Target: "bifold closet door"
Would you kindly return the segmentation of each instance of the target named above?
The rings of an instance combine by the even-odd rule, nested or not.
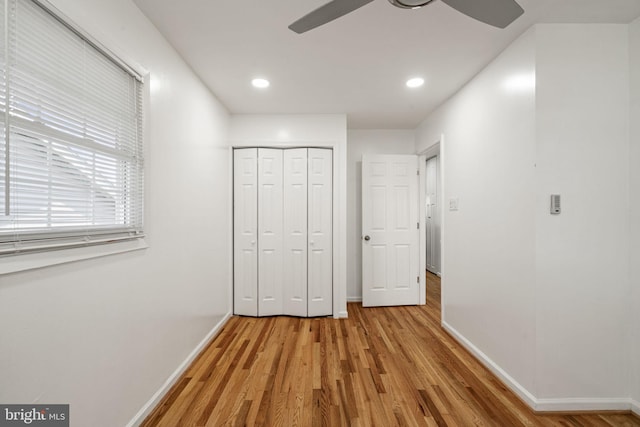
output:
[[[332,217],[333,213],[332,198],[332,150],[307,148],[287,149],[248,148],[234,150],[234,314],[254,316],[289,315],[305,317],[332,315]]]
[[[258,155],[258,285],[258,316],[264,316],[279,315],[283,313],[283,149],[268,149],[258,148]]]
[[[234,311],[236,315],[258,316],[258,291],[257,286],[258,278],[257,274],[258,264],[257,242],[258,214],[257,204],[258,186],[257,162],[258,150],[254,148],[234,150]]]
[[[333,165],[332,160],[332,150],[309,148],[308,153],[308,270],[307,276],[308,312],[309,317],[332,315],[332,308],[333,269],[332,234],[333,193],[332,186]]]
[[[287,315],[304,317],[308,317],[307,296],[307,248],[308,244],[307,219],[307,177],[308,149],[304,148],[288,149],[284,151],[284,278],[283,282],[284,304],[283,314]]]

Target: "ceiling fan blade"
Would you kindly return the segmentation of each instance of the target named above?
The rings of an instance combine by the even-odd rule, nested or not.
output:
[[[327,3],[291,24],[288,28],[297,33],[300,34],[334,20],[355,10],[373,1],[374,0],[334,0],[328,3]]]
[[[505,28],[523,14],[525,10],[514,0],[441,0],[446,4],[460,12],[474,19],[499,28]]]

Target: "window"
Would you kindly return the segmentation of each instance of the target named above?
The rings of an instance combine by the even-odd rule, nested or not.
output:
[[[38,1],[30,0],[0,0],[0,119],[0,255],[137,238],[142,236],[143,216],[142,96],[142,79],[130,68]]]

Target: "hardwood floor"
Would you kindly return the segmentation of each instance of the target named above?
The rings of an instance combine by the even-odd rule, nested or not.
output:
[[[441,303],[441,283],[440,279],[437,275],[430,273],[427,269],[426,274],[426,286],[427,300],[428,306],[432,306],[438,309],[438,314],[438,319],[440,315]]]
[[[640,419],[628,414],[535,415],[496,378],[440,328],[439,278],[428,273],[428,305],[422,306],[363,309],[360,304],[348,304],[349,319],[308,319],[284,317],[258,318],[233,317],[147,419],[142,426],[331,426],[585,426],[640,426]]]

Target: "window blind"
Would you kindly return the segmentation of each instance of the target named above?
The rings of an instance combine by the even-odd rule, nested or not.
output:
[[[31,0],[1,0],[0,34],[2,74],[0,80],[0,190],[5,195],[0,211],[0,255],[18,252],[97,243],[141,237],[143,230],[142,84],[140,77],[39,2]]]

